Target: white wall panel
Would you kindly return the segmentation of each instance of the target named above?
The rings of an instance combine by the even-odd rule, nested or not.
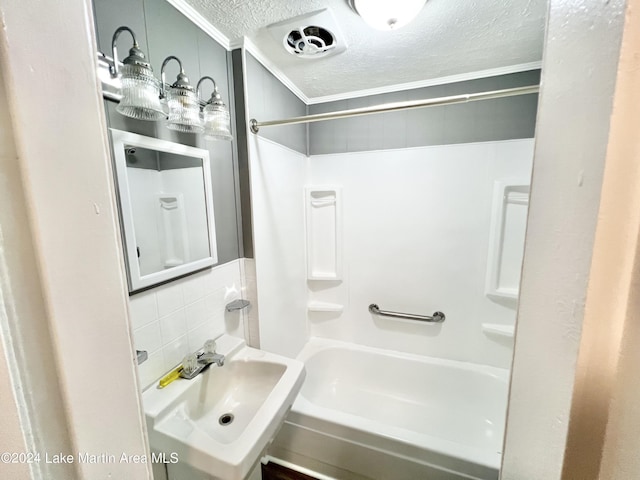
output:
[[[512,354],[512,338],[483,333],[482,323],[514,326],[516,302],[512,299],[491,299],[484,294],[494,186],[497,180],[530,178],[533,147],[532,139],[313,156],[309,158],[258,136],[251,136],[251,172],[261,344],[264,349],[295,356],[307,337],[307,321],[310,335],[331,338],[401,351],[492,365],[508,369]],[[324,189],[328,185],[341,192],[343,272],[336,280],[307,280],[305,242],[305,187]],[[383,309],[430,315],[437,310],[446,312],[447,320],[441,325],[402,321],[370,315],[367,306],[375,302]]]
[[[481,323],[514,325],[516,302],[489,299],[484,293],[494,185],[496,179],[530,178],[533,153],[533,139],[312,156],[310,160],[310,183],[318,185],[341,185],[343,198],[345,280],[318,291],[310,282],[311,294],[315,302],[347,303],[343,313],[309,312],[310,334],[396,350],[492,365],[507,368],[511,361],[512,341],[506,337],[487,336],[482,330]],[[441,326],[372,316],[367,308],[370,303],[377,303],[381,309],[429,315],[438,310],[445,312],[447,319]]]
[[[288,356],[296,356],[308,338],[306,316],[306,268],[305,245],[304,188],[307,176],[307,156],[255,135],[249,137],[253,228],[258,299],[260,310],[260,346],[265,350]]]

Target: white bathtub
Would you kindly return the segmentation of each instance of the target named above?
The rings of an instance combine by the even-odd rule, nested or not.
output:
[[[508,383],[508,370],[400,353],[329,340],[312,338],[298,357],[306,366],[306,380],[279,435],[275,439],[271,452],[273,456],[339,479],[371,478],[383,480],[498,479],[505,419]]]

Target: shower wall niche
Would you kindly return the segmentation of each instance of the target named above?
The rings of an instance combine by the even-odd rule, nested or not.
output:
[[[519,291],[520,275],[522,266],[530,190],[528,179],[524,179],[505,181],[496,181],[494,187],[492,215],[487,265],[486,292],[487,296],[498,299],[504,298],[517,301]]]
[[[306,238],[307,280],[318,280],[337,281],[342,279],[342,195],[339,187],[327,186],[323,187],[305,187]]]

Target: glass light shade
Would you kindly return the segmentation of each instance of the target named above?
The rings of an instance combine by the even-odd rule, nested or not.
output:
[[[205,138],[215,140],[232,140],[233,138],[230,131],[230,113],[224,105],[216,104],[208,104],[203,108],[204,128],[205,128],[204,133]]]
[[[203,122],[200,116],[200,106],[195,93],[192,89],[177,87],[170,87],[167,95],[168,113],[167,128],[181,132],[192,133],[203,133],[204,129]]]
[[[368,24],[377,29],[384,30],[395,30],[407,24],[417,16],[425,4],[425,0],[352,0],[354,6],[358,13]]]
[[[136,65],[128,65],[126,64],[121,67],[121,89],[122,99],[115,109],[120,113],[126,116],[136,119],[153,121],[161,119],[165,117],[160,101],[160,84],[149,69]]]

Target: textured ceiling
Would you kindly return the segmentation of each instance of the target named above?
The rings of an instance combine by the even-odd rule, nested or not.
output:
[[[368,26],[349,6],[346,0],[186,0],[192,6],[232,41],[246,35],[308,98],[340,94],[344,93],[522,64],[541,60],[547,0],[429,0],[420,14],[413,22],[396,31],[378,31]],[[297,58],[285,51],[282,45],[274,40],[265,27],[273,23],[318,10],[327,6],[333,11],[348,47],[345,52],[335,56],[311,60]]]

